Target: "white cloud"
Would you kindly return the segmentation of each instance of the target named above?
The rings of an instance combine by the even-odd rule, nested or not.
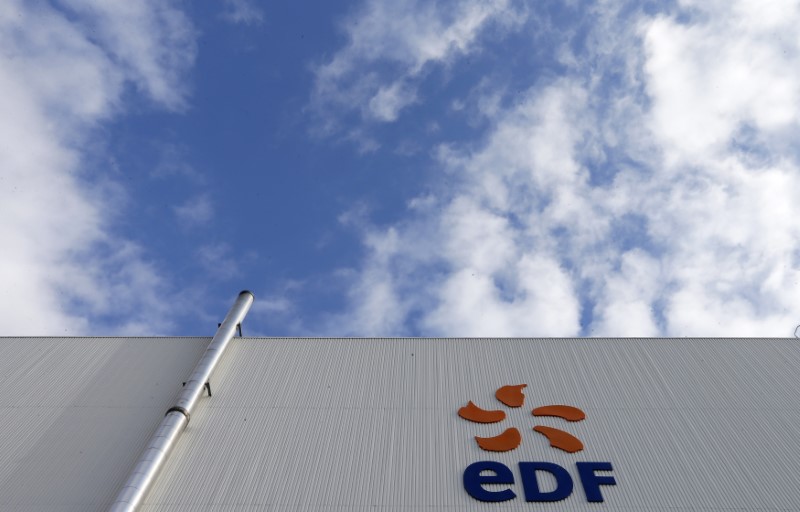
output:
[[[213,205],[208,195],[202,195],[190,198],[180,205],[172,207],[174,212],[180,222],[189,227],[195,227],[204,225],[213,219],[214,212]]]
[[[135,83],[141,91],[158,103],[172,109],[184,108],[186,104],[186,89],[182,77],[194,61],[196,50],[195,34],[192,25],[181,11],[173,7],[173,3],[153,0],[133,2],[125,0],[62,0],[63,4],[77,15],[76,27],[84,38],[100,47],[120,72],[124,73],[126,79]]]
[[[404,109],[417,101],[417,86],[430,65],[448,65],[456,59],[475,50],[481,34],[490,24],[508,29],[519,27],[526,14],[509,0],[439,2],[411,0],[369,0],[345,22],[344,29],[348,42],[329,61],[315,69],[315,84],[310,106],[322,117],[324,131],[333,131],[338,123],[337,118],[355,112],[360,114],[363,120],[394,122]]]
[[[259,25],[263,23],[264,17],[264,11],[258,7],[250,0],[223,0],[224,10],[222,15],[224,19],[232,23],[250,24]]]
[[[273,314],[284,314],[292,310],[293,306],[291,302],[284,297],[265,297],[260,299],[252,305],[252,312],[264,315]]]
[[[683,4],[700,12],[701,22],[684,24],[670,17],[659,17],[643,25],[647,57],[648,90],[656,102],[652,113],[654,130],[668,151],[679,153],[674,157],[703,158],[713,149],[724,149],[734,132],[747,122],[767,136],[797,123],[800,104],[800,85],[797,73],[791,72],[798,60],[798,45],[794,32],[798,5],[793,1],[751,2],[747,0],[719,3],[687,2]]]
[[[5,244],[0,259],[0,318],[6,335],[98,333],[96,328],[132,333],[165,330],[169,325],[160,297],[166,287],[135,245],[114,235],[110,221],[120,210],[98,183],[104,182],[85,169],[80,148],[100,122],[121,111],[120,99],[126,83],[135,82],[153,101],[172,109],[183,103],[177,63],[192,61],[193,43],[179,39],[192,31],[180,13],[160,2],[153,2],[151,14],[143,14],[148,3],[74,2],[65,5],[76,10],[68,14],[44,4],[9,0],[0,7],[0,136],[0,234]]]
[[[424,317],[424,328],[433,334],[452,336],[515,336],[535,334],[541,336],[563,336],[574,335],[579,332],[579,311],[570,277],[555,259],[530,254],[520,257],[508,270],[507,283],[501,283],[501,276],[477,272],[468,268],[458,270],[448,276],[437,291],[437,307]],[[510,286],[512,296],[504,297],[503,284]]]
[[[365,270],[357,276],[351,293],[353,313],[338,323],[358,333],[366,323],[369,333],[392,334],[408,333],[408,315],[420,316],[416,328],[429,335],[503,336],[524,335],[566,336],[580,333],[580,309],[572,273],[559,261],[554,241],[548,237],[546,224],[567,226],[581,221],[591,229],[591,207],[559,199],[573,195],[585,180],[571,154],[578,135],[571,125],[585,97],[581,90],[566,83],[530,96],[498,123],[495,131],[481,150],[465,155],[444,147],[440,152],[441,164],[464,178],[460,185],[436,197],[427,196],[411,202],[417,216],[414,220],[384,232],[364,227],[370,251]],[[533,188],[532,179],[542,188],[539,193]],[[585,234],[588,244],[592,236],[579,229],[575,232]]]
[[[387,228],[363,228],[369,249],[363,271],[353,276],[351,313],[340,320],[357,327],[365,315],[384,320],[370,327],[386,334],[472,335],[737,336],[789,336],[800,319],[800,167],[794,142],[800,134],[800,40],[795,36],[800,16],[798,2],[686,2],[670,15],[628,14],[615,2],[599,2],[586,13],[594,23],[583,50],[566,44],[556,45],[556,56],[569,70],[565,77],[536,82],[514,104],[486,110],[492,127],[478,144],[441,147],[438,158],[448,183],[410,203],[409,219]]]
[[[366,233],[364,241],[368,249],[368,260],[357,276],[346,276],[354,283],[349,292],[352,308],[345,316],[335,316],[323,325],[324,335],[335,333],[354,336],[379,336],[390,335],[401,331],[408,311],[407,307],[402,303],[399,294],[396,271],[392,265],[392,259],[399,250],[397,232],[391,229],[384,233]]]
[[[602,283],[603,289],[599,295],[601,298],[595,306],[595,319],[591,334],[597,336],[648,337],[660,335],[660,331],[653,305],[663,287],[660,265],[654,257],[638,248],[621,254],[619,271],[609,273]]]
[[[409,88],[404,84],[399,81],[389,86],[381,87],[369,101],[369,110],[371,117],[377,120],[387,122],[395,121],[398,117],[401,110],[416,101],[416,94],[414,90]]]
[[[800,174],[796,154],[785,141],[797,139],[800,108],[800,44],[794,30],[800,19],[800,6],[795,2],[765,2],[739,1],[711,4],[684,2],[683,7],[694,9],[695,17],[687,24],[663,16],[643,24],[647,63],[644,70],[653,104],[648,123],[665,158],[652,187],[657,189],[649,216],[669,220],[653,224],[653,233],[673,242],[665,260],[671,281],[669,294],[665,295],[665,332],[680,334],[788,335],[797,320],[799,226],[793,221],[800,213],[797,198]]]

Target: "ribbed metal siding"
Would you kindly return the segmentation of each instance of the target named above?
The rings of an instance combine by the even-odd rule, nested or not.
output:
[[[209,342],[209,338],[0,338],[0,510],[78,511],[105,510],[165,411],[180,390],[181,379],[185,379]]]
[[[799,340],[759,340],[687,339],[683,340],[439,339],[242,339],[233,344],[216,373],[213,398],[200,404],[186,432],[149,497],[144,510],[638,510],[796,510],[800,508],[800,349]],[[550,506],[525,503],[518,481],[516,501],[484,505],[469,498],[460,484],[464,467],[477,460],[500,460],[515,472],[518,461],[553,461],[569,469],[577,483],[571,498]],[[504,408],[493,397],[499,385],[527,383],[525,407],[510,412],[503,424],[478,426],[458,418],[455,411],[469,400],[485,408]],[[575,461],[612,461],[618,486],[603,488],[605,504],[587,504],[575,473]],[[480,452],[472,437],[494,435],[513,424],[523,433],[523,446],[505,455]],[[530,429],[537,423],[566,429],[584,441],[585,451],[572,455],[550,448],[544,438]],[[578,406],[588,413],[586,421],[572,424],[556,418],[534,418],[529,413],[534,406],[560,403]]]

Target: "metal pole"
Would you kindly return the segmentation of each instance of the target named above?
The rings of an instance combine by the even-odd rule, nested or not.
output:
[[[249,310],[255,297],[250,291],[242,291],[220,326],[201,359],[197,364],[174,406],[170,408],[139,459],[134,469],[119,492],[109,511],[120,512],[133,512],[140,506],[175,444],[188,423],[192,412],[222,354]]]

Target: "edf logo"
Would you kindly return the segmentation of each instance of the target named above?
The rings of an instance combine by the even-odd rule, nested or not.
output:
[[[571,495],[574,487],[573,480],[568,471],[560,465],[549,462],[519,462],[519,472],[525,499],[529,502],[553,502],[565,499]],[[514,485],[514,475],[506,465],[495,461],[480,461],[469,465],[464,472],[463,481],[465,490],[475,499],[487,502],[501,502],[516,498],[517,494],[510,488],[490,490],[483,486],[491,484]],[[600,486],[617,485],[612,475],[598,475],[597,472],[609,472],[613,470],[611,462],[577,462],[576,467],[587,501],[592,502],[604,502]],[[546,437],[552,447],[570,453],[575,453],[583,450],[583,443],[570,433],[556,428],[536,424],[532,429]],[[478,446],[484,451],[507,452],[518,447],[523,439],[518,429],[511,427],[496,436],[487,438],[475,437]],[[478,423],[498,423],[505,419],[505,412],[501,410],[484,410],[471,402],[459,409],[458,415],[466,420]],[[583,411],[575,407],[564,405],[548,405],[533,409],[532,415],[555,417],[571,422],[582,421],[586,416]],[[526,384],[500,387],[495,394],[496,398],[508,407],[522,407],[525,398],[522,391]],[[541,491],[537,477],[538,473],[549,473],[555,480],[556,486],[554,490]]]

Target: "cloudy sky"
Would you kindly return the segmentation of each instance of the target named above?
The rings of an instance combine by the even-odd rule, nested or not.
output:
[[[240,289],[253,289],[257,299],[244,328],[246,335],[453,336],[791,336],[800,321],[800,8],[798,0],[536,0],[361,0],[332,2],[113,0],[3,0],[0,5],[0,317],[1,335],[158,334],[210,335]]]

